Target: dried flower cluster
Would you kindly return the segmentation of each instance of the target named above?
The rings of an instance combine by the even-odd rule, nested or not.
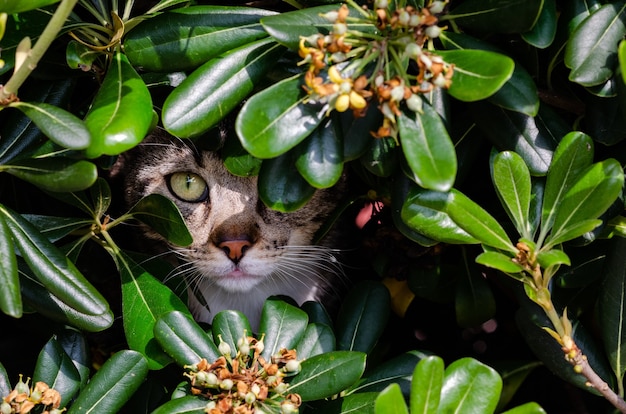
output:
[[[189,370],[185,375],[191,379],[191,390],[194,395],[201,395],[209,399],[205,412],[212,414],[253,414],[276,413],[287,414],[298,413],[298,407],[302,404],[298,394],[287,394],[288,384],[284,382],[284,377],[297,374],[300,370],[300,363],[297,359],[295,350],[281,349],[278,354],[271,357],[271,361],[266,361],[261,355],[264,348],[263,341],[245,335],[238,341],[236,357],[232,358],[230,346],[220,338],[219,350],[223,355],[211,364],[204,358],[198,364],[185,367]]]
[[[307,101],[329,105],[329,111],[334,110],[341,112],[351,109],[357,117],[364,114],[370,100],[374,96],[384,117],[383,124],[377,131],[371,133],[376,137],[397,137],[396,118],[400,113],[400,108],[403,103],[412,111],[421,112],[422,98],[418,95],[432,91],[435,87],[449,88],[453,72],[453,65],[449,65],[432,51],[432,39],[437,38],[441,32],[437,15],[444,11],[447,1],[431,1],[428,7],[418,9],[411,6],[401,7],[394,2],[394,9],[390,7],[387,0],[375,0],[373,10],[353,6],[360,13],[360,17],[351,17],[349,7],[343,4],[338,11],[327,13],[323,16],[333,24],[331,32],[327,35],[317,34],[300,39],[299,54],[303,59],[300,64],[309,64],[303,87],[308,94]],[[370,32],[351,30],[350,25],[359,24],[364,27],[363,23],[376,29]]]
[[[59,414],[65,411],[65,409],[59,409],[61,401],[61,397],[58,391],[51,388],[45,383],[40,381],[34,384],[32,388],[28,385],[30,378],[24,382],[20,374],[20,379],[13,390],[7,396],[3,397],[0,403],[0,414],[27,414],[33,412],[44,414]]]

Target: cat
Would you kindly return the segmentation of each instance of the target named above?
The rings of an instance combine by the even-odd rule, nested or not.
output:
[[[174,275],[181,275],[188,286],[188,306],[196,321],[210,323],[218,312],[228,309],[237,310],[246,315],[254,330],[258,328],[263,305],[267,297],[279,295],[290,297],[298,304],[332,295],[343,282],[344,276],[338,251],[334,246],[339,238],[337,231],[332,231],[317,245],[313,244],[314,236],[335,209],[345,186],[345,179],[331,189],[317,190],[309,202],[295,212],[283,213],[268,208],[259,198],[256,176],[241,177],[230,174],[216,152],[197,150],[191,141],[174,138],[161,129],[157,129],[138,146],[124,155],[121,167],[127,204],[132,205],[148,194],[157,193],[166,196],[177,205],[193,238],[191,246],[167,246],[181,262]],[[149,239],[163,240],[158,234],[145,227],[144,232]]]

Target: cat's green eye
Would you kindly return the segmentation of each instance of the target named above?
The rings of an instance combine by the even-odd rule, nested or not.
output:
[[[168,176],[167,181],[169,189],[173,195],[182,200],[188,202],[201,202],[207,199],[208,195],[208,189],[205,181],[199,175],[189,172],[178,172]]]

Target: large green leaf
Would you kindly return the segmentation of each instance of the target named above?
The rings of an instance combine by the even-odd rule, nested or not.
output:
[[[542,49],[546,48],[551,45],[556,35],[558,15],[557,14],[556,0],[544,0],[544,3],[537,21],[532,30],[526,33],[522,34],[524,40],[535,47]]]
[[[596,10],[577,27],[570,37],[565,49],[565,64],[572,70],[569,76],[570,80],[585,86],[591,86],[598,85],[608,80],[613,74],[617,64],[617,45],[626,33],[626,1],[622,0],[603,6]]]
[[[497,153],[492,162],[492,179],[501,202],[520,235],[528,239],[532,239],[532,225],[529,219],[529,213],[531,198],[531,180],[529,171],[524,161],[518,154],[508,151]]]
[[[414,179],[418,185],[431,190],[446,191],[451,188],[456,177],[457,165],[456,156],[453,145],[446,128],[439,114],[429,105],[424,105],[423,113],[419,114],[408,110],[403,111],[398,118],[398,123],[401,146],[408,164],[414,174]]]
[[[128,61],[127,57],[122,52],[116,52],[100,88],[85,119],[86,125],[91,135],[91,142],[84,152],[88,158],[95,158],[104,155],[117,155],[137,145],[147,134],[153,122],[152,102],[150,92],[142,79]]]
[[[9,14],[18,13],[43,7],[57,2],[60,0],[0,0],[0,13],[5,13]]]
[[[316,128],[310,136],[295,149],[298,154],[295,165],[300,173],[310,185],[316,188],[327,188],[332,186],[340,179],[343,169],[343,148],[342,141],[338,135],[337,127],[336,123],[328,119]]]
[[[288,392],[299,394],[303,401],[309,401],[327,398],[340,392],[346,389],[356,382],[361,376],[365,369],[366,354],[360,352],[350,351],[336,351],[317,355],[301,362],[301,371],[294,377],[290,379]]]
[[[124,49],[133,65],[152,71],[170,72],[193,69],[213,58],[233,49],[268,36],[259,23],[260,18],[275,14],[274,12],[250,7],[224,6],[192,6],[166,12],[143,22],[133,29],[125,38]]]
[[[375,404],[375,414],[409,414],[409,412],[405,402],[399,384],[391,384],[382,391],[377,398]]]
[[[172,243],[181,246],[187,246],[191,244],[193,239],[180,212],[174,203],[169,199],[162,195],[154,193],[142,198],[129,212],[136,218],[145,223],[162,236]]]
[[[300,339],[296,346],[297,355],[299,359],[306,359],[323,353],[335,351],[336,343],[334,332],[328,325],[315,323],[310,323],[307,327],[303,335]]]
[[[479,31],[483,31],[501,33],[523,33],[529,31],[536,23],[539,17],[544,1],[542,0],[468,0],[461,3],[450,11],[444,18],[446,20],[453,20],[459,25]]]
[[[310,185],[298,172],[294,164],[291,152],[272,159],[263,161],[259,174],[258,183],[259,197],[266,205],[275,210],[286,212],[294,211],[301,207],[309,201],[315,192],[315,188]]]
[[[494,412],[502,389],[502,379],[495,370],[472,358],[462,358],[449,365],[445,370],[440,403],[439,412],[474,413],[489,413]]]
[[[162,121],[165,128],[174,135],[180,137],[188,137],[197,136],[214,126],[232,110],[253,90],[255,86],[265,74],[276,62],[283,52],[283,48],[268,38],[230,50],[221,56],[208,61],[189,75],[168,97],[163,105]]]
[[[211,338],[187,313],[178,311],[171,311],[160,316],[156,322],[154,328],[154,335],[159,344],[167,354],[171,356],[179,366],[191,365],[196,364],[203,358],[210,362],[215,361],[220,355],[216,346]]]
[[[242,338],[252,336],[253,332],[250,323],[244,314],[238,311],[232,310],[226,310],[217,313],[212,322],[212,334],[214,343],[218,345],[223,341],[228,344],[231,350],[231,356],[235,358],[238,348],[238,341]]]
[[[304,92],[301,87],[301,74],[280,81],[258,93],[254,95],[243,105],[236,121],[236,130],[245,149],[258,158],[272,158],[282,154],[294,147],[310,134],[321,122],[324,116],[325,108],[318,105],[304,103]]]
[[[31,183],[47,191],[58,192],[70,192],[83,190],[88,188],[93,185],[98,176],[97,168],[92,162],[62,157],[54,157],[50,158],[40,158],[17,160],[11,162],[2,167],[9,173],[23,180]]]
[[[123,252],[119,252],[116,258],[122,282],[122,301],[123,323],[127,341],[130,348],[143,354],[147,358],[149,369],[159,369],[168,364],[172,360],[164,352],[156,341],[154,331],[157,320],[163,315],[171,311],[177,310],[183,312],[189,312],[180,299],[168,288],[148,273]]]
[[[513,73],[515,65],[514,61],[506,55],[485,50],[458,49],[458,50],[437,51],[446,63],[454,64],[454,73],[448,93],[457,99],[468,102],[485,99],[493,95],[509,80]]]
[[[615,159],[608,159],[594,164],[581,172],[575,183],[570,187],[561,202],[556,207],[555,217],[552,232],[546,242],[546,247],[558,244],[581,235],[590,230],[580,226],[580,224],[596,219],[610,207],[622,190],[624,179],[624,174],[620,164]],[[569,230],[573,228],[580,230],[573,233]]]
[[[179,398],[173,399],[160,406],[150,413],[152,414],[205,414],[207,404],[206,400],[199,398],[196,396],[187,396]]]
[[[87,384],[91,370],[92,363],[91,358],[89,344],[84,334],[72,328],[67,328],[56,334],[56,339],[78,372],[80,379],[80,387],[82,388]]]
[[[33,377],[33,384],[39,381],[43,382],[60,393],[61,399],[61,407],[67,406],[81,386],[81,379],[78,371],[70,358],[59,343],[56,338],[51,338],[44,346],[38,356]]]
[[[84,149],[91,143],[91,136],[83,121],[74,115],[56,106],[45,103],[14,102],[10,106],[18,109],[28,116],[42,131],[48,137],[57,144],[70,149]]]
[[[271,356],[279,352],[281,348],[290,349],[295,348],[298,342],[304,333],[308,322],[308,317],[305,312],[281,300],[271,298],[265,301],[262,312],[259,330],[259,335],[265,334],[264,343],[265,347],[262,356],[269,361]]]
[[[105,363],[92,378],[88,385],[84,388],[68,410],[68,414],[85,414],[90,413],[109,414],[117,414],[144,381],[148,373],[148,363],[141,353],[130,350],[123,350],[116,353],[110,358]]]
[[[415,367],[413,372],[410,399],[410,409],[412,413],[436,414],[440,403],[444,374],[444,362],[440,357],[434,356],[430,356],[422,359]]]
[[[4,216],[0,215],[0,263],[3,263],[0,267],[0,285],[3,286],[3,291],[0,295],[0,311],[6,314],[17,318],[21,317],[23,312],[17,264],[11,233]]]
[[[346,350],[368,352],[372,350],[386,326],[388,320],[390,308],[390,299],[389,292],[385,286],[380,283],[372,282],[363,282],[352,288],[344,300],[337,321],[337,349]]]

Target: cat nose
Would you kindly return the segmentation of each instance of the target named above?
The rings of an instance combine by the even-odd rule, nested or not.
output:
[[[227,240],[219,243],[218,247],[223,250],[230,259],[235,263],[239,262],[245,253],[252,245],[251,241],[245,240]]]

